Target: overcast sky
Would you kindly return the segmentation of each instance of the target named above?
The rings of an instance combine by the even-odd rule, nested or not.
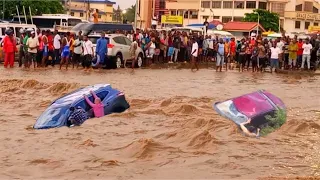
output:
[[[121,9],[125,9],[135,4],[136,0],[114,0],[112,1],[116,2],[116,3],[115,7],[116,9],[119,4]]]

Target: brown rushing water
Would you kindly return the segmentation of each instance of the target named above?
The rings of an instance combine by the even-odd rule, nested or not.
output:
[[[217,73],[213,70],[203,70],[193,73],[188,70],[137,70],[134,75],[123,69],[86,73],[82,71],[36,70],[6,69],[0,68],[0,161],[0,179],[105,179],[109,178],[124,179],[219,179],[254,179],[262,177],[277,177],[318,176],[320,172],[320,97],[320,76],[297,76],[287,75],[228,72]],[[36,119],[53,100],[77,88],[96,83],[110,83],[113,87],[124,91],[131,107],[127,112],[89,120],[82,127],[42,130],[33,130],[32,126]],[[273,134],[259,139],[243,137],[232,122],[219,116],[212,108],[213,103],[260,89],[265,89],[281,98],[288,107],[288,122]]]

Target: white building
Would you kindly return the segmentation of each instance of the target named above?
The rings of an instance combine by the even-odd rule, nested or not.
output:
[[[214,0],[166,0],[166,6],[170,15],[176,15],[183,16],[184,18],[183,24],[203,23],[206,18],[210,21],[214,20],[218,20],[224,23],[231,21],[241,21],[245,14],[246,13],[251,13],[255,9],[265,9],[279,14],[280,18],[280,24],[283,29],[288,32],[307,32],[309,26],[317,26],[320,22],[320,17],[319,13],[320,5],[318,1],[314,0],[258,0],[254,1],[240,0],[224,0],[220,1]]]

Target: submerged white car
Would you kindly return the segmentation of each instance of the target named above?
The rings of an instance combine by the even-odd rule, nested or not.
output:
[[[106,34],[106,38],[108,41],[108,61],[110,61],[115,62],[111,65],[116,68],[124,67],[125,65],[124,66],[125,59],[127,63],[131,63],[133,62],[129,61],[130,57],[130,48],[132,41],[130,40],[125,36],[121,34]],[[139,46],[136,51],[136,66],[140,68],[143,64],[143,59],[144,55],[143,51]],[[98,39],[100,38],[100,34],[92,34],[88,35],[89,40],[94,44],[94,49],[96,48],[96,44]]]

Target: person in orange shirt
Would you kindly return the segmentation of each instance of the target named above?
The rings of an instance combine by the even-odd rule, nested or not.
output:
[[[226,39],[224,46],[225,58],[226,68],[226,72],[228,68],[228,61],[230,64],[230,44],[228,39]]]
[[[98,23],[98,14],[99,12],[97,8],[96,10],[93,14],[92,17],[93,15],[93,21],[94,23]]]
[[[5,54],[4,61],[4,67],[7,68],[8,64],[9,64],[12,69],[14,66],[14,56],[16,51],[17,53],[16,41],[14,37],[13,36],[13,31],[11,29],[7,29],[9,30],[6,30],[7,37],[6,35],[3,41],[3,51]]]
[[[234,63],[236,55],[236,45],[235,38],[231,38],[230,47],[230,59],[229,57],[230,61],[230,69],[232,70],[234,67]]]

